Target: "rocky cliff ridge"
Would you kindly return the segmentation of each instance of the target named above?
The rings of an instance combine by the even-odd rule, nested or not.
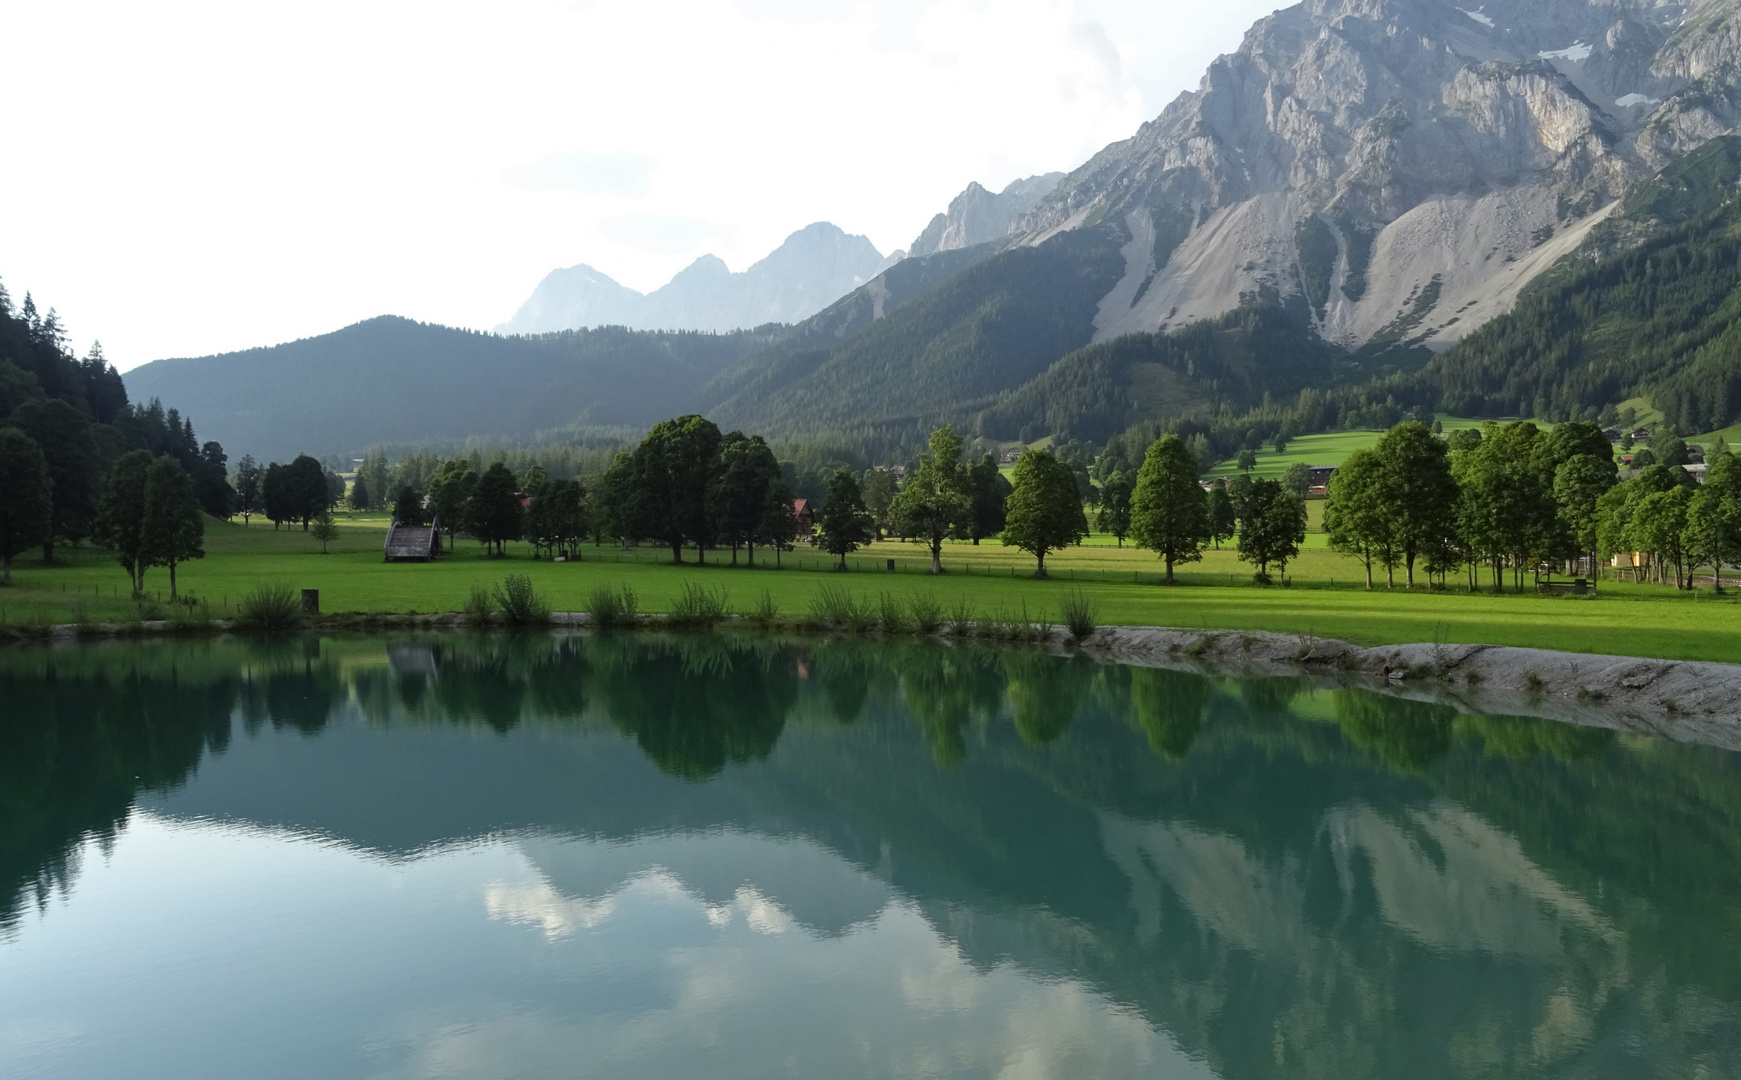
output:
[[[1265,290],[1307,301],[1323,336],[1347,345],[1407,339],[1442,348],[1510,306],[1523,284],[1576,246],[1632,183],[1733,125],[1741,114],[1741,1],[1499,0],[1465,7],[1449,0],[1309,0],[1258,21],[1237,51],[1214,61],[1196,92],[1184,94],[1129,139],[1108,147],[1067,177],[1013,226],[1024,244],[1036,244],[1062,231],[1113,221],[1126,229],[1126,275],[1101,302],[1095,338],[1173,327],[1218,315]]]

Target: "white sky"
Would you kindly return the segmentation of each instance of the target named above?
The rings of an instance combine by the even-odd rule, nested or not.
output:
[[[887,250],[904,246],[971,179],[996,189],[1022,175],[1073,168],[1106,143],[1130,136],[1276,5],[1276,0],[890,0],[875,4],[789,0],[587,2],[101,3],[72,0],[0,0],[7,54],[0,75],[9,128],[0,169],[0,277],[14,297],[57,308],[81,354],[95,337],[122,369],[159,357],[227,351],[318,334],[382,313],[485,329],[507,319],[549,269],[584,262],[645,291],[708,251],[740,271],[808,222],[827,219]]]

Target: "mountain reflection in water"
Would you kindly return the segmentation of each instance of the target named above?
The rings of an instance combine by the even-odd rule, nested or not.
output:
[[[1533,720],[1459,715],[1448,708],[1285,679],[1237,680],[1042,654],[862,640],[791,642],[730,636],[509,636],[120,643],[0,652],[0,1073],[10,1076],[408,1076],[589,1075],[1434,1077],[1741,1075],[1741,764],[1727,752]]]

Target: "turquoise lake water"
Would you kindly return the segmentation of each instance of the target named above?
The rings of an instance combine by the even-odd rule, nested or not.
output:
[[[1035,654],[899,642],[535,635],[96,644],[0,651],[0,1077],[23,1078],[989,1077],[1741,1077],[1741,754],[1532,719],[1461,715],[1446,707],[1287,679],[1241,680]]]

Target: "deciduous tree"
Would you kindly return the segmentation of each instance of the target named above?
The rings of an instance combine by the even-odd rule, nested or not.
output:
[[[1328,486],[1323,522],[1331,549],[1356,556],[1363,564],[1367,589],[1373,588],[1373,564],[1378,563],[1389,571],[1397,562],[1393,522],[1386,509],[1384,499],[1384,462],[1374,450],[1362,449],[1352,452],[1331,476]]]
[[[1018,547],[1037,558],[1036,578],[1047,577],[1044,560],[1048,552],[1079,542],[1087,534],[1087,525],[1074,471],[1048,451],[1029,449],[1022,454],[1015,466],[1013,491],[1008,500],[1007,522],[1002,533],[1002,544]]]
[[[708,516],[707,493],[717,467],[722,437],[716,425],[700,416],[692,414],[656,423],[632,454],[633,478],[630,496],[637,533],[658,539],[671,548],[674,562],[681,563],[684,544],[695,544],[699,561],[705,562],[705,551],[713,539],[713,524]]]
[[[0,585],[11,586],[13,558],[19,553],[42,542],[53,521],[52,484],[47,460],[36,442],[17,427],[0,427]]]
[[[252,455],[245,455],[238,463],[234,485],[236,493],[236,511],[243,516],[245,527],[249,522],[249,517],[262,511],[262,470]]]
[[[839,557],[838,570],[846,571],[846,556],[870,541],[875,533],[856,478],[850,470],[841,467],[829,477],[825,499],[816,519],[818,541],[823,550]]]
[[[163,455],[152,461],[146,472],[140,531],[144,556],[149,564],[168,568],[170,583],[170,599],[178,598],[177,569],[182,562],[203,557],[204,517],[195,491],[193,479],[181,463],[171,456]]]
[[[505,542],[521,539],[523,523],[523,507],[517,479],[503,462],[495,462],[481,475],[465,503],[464,518],[467,531],[493,551],[498,556],[503,555]]]
[[[1114,535],[1120,548],[1131,527],[1131,485],[1122,472],[1114,472],[1101,486],[1102,496],[1095,523],[1098,531]]]
[[[46,463],[52,491],[50,517],[41,537],[44,562],[53,562],[57,539],[76,543],[89,535],[96,510],[99,480],[99,456],[91,423],[83,412],[60,399],[39,399],[24,403],[14,411],[8,422],[30,437],[38,445]]]
[[[988,453],[977,462],[967,467],[971,504],[971,509],[966,527],[967,537],[977,546],[981,539],[996,536],[1004,529],[1007,518],[1007,501],[1013,489],[1010,481],[1005,479],[995,458]],[[1076,485],[1076,477],[1072,470],[1072,486]]]
[[[931,574],[942,574],[941,553],[943,541],[960,531],[972,512],[972,501],[966,471],[961,464],[962,441],[948,425],[931,433],[927,453],[922,454],[897,493],[891,512],[902,535],[918,538],[928,545],[931,553]]]
[[[1166,435],[1148,448],[1132,495],[1131,535],[1139,546],[1156,552],[1165,563],[1165,582],[1173,584],[1175,563],[1198,561],[1209,536],[1206,496],[1198,481],[1198,462],[1176,435]]]
[[[1254,481],[1251,494],[1239,523],[1238,548],[1241,558],[1257,567],[1255,578],[1262,585],[1270,582],[1268,567],[1272,562],[1278,565],[1280,575],[1285,579],[1286,564],[1296,557],[1305,536],[1306,515],[1304,503],[1274,480],[1261,479]]]
[[[145,496],[148,475],[153,459],[149,451],[137,450],[123,454],[110,469],[99,504],[96,536],[99,542],[112,551],[128,574],[133,596],[142,593],[146,571],[152,563],[143,531]]]

